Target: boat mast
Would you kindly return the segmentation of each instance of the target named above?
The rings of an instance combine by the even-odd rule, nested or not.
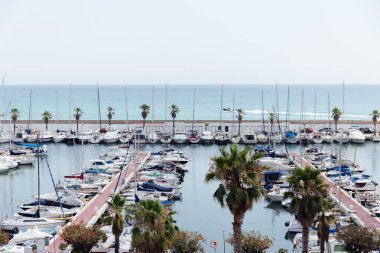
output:
[[[331,111],[329,110],[331,110],[330,103],[330,94],[328,91],[328,112],[327,117],[328,115],[328,122],[330,130],[331,128],[331,120],[330,115]]]
[[[151,129],[153,133],[154,125],[154,106],[155,98],[154,100],[155,96],[155,87],[153,84],[152,89],[152,129]]]
[[[32,88],[30,91],[29,101],[29,105],[28,118],[27,129],[30,129],[31,117],[31,106],[32,92]]]
[[[343,80],[343,109],[342,113],[343,123],[344,127],[343,125],[344,129],[346,124],[345,119],[346,121],[345,112],[345,83]]]
[[[221,93],[220,108],[220,121],[219,130],[222,130],[222,119],[223,103],[223,83],[221,86]]]
[[[279,133],[281,133],[280,118],[279,113],[279,109],[278,94],[278,85],[276,82],[276,98],[277,114],[277,119],[278,123]]]
[[[100,105],[100,101],[99,86],[97,81],[97,92],[98,106],[98,110],[99,126],[99,130],[100,130],[102,126],[101,125],[101,116]]]
[[[124,90],[125,96],[125,101],[126,117],[126,121],[127,127],[129,130],[128,117],[128,105],[127,100],[128,102],[127,95],[127,87],[126,85]]]
[[[57,89],[56,94],[57,94],[56,101],[57,99],[56,104],[56,121],[55,119],[56,123],[56,127],[58,131],[58,114],[59,116],[58,111],[59,113],[58,108],[58,102],[59,92]]]
[[[38,180],[38,205],[37,214],[37,218],[40,218],[40,133],[38,129],[37,138],[37,160]]]
[[[167,83],[165,86],[165,111],[164,109],[165,113],[165,123],[166,125],[167,115]]]
[[[71,102],[72,90],[71,83],[70,81],[69,88],[69,122],[70,134],[72,133],[71,122]]]
[[[315,88],[314,97],[314,111],[313,126],[313,130],[315,130],[316,115],[316,101],[317,99],[316,90]]]
[[[233,115],[232,113],[233,117],[232,115],[233,119],[232,118],[233,121],[233,125],[234,135],[236,131],[235,130],[235,94],[233,91],[233,108],[232,106]]]
[[[288,131],[289,129],[289,107],[290,91],[290,87],[288,84],[287,95],[287,105],[286,120],[285,131]]]
[[[195,94],[196,90],[194,87],[193,92],[193,105],[192,120],[192,130],[194,130],[194,126],[195,122],[194,123],[195,119]]]
[[[262,131],[265,131],[265,127],[264,114],[264,104],[263,93],[263,89],[261,95],[262,109]]]

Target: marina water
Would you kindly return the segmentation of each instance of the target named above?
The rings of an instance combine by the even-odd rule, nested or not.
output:
[[[208,241],[216,240],[220,243],[216,252],[223,252],[223,230],[227,237],[232,231],[232,216],[227,208],[222,208],[212,197],[217,185],[216,183],[204,184],[204,177],[209,167],[209,158],[219,153],[217,145],[208,146],[198,145],[173,145],[169,147],[183,151],[191,160],[188,165],[190,171],[187,175],[183,184],[182,199],[174,204],[174,209],[177,213],[176,216],[177,224],[180,228],[201,232],[206,236]],[[89,159],[97,158],[108,147],[104,145],[77,145],[71,146],[61,143],[48,143],[48,157],[40,160],[41,170],[41,193],[52,192],[54,188],[48,170],[46,160],[47,159],[55,181],[57,182],[65,176],[80,171],[82,164],[86,165]],[[279,205],[270,204],[267,200],[262,199],[254,205],[253,209],[246,214],[244,222],[243,229],[249,231],[253,230],[258,231],[263,235],[267,235],[274,240],[273,246],[267,252],[274,252],[280,248],[292,249],[293,245],[291,241],[285,238],[286,227],[285,222],[292,219],[292,215],[287,212]],[[17,206],[24,203],[28,203],[33,200],[32,196],[37,193],[37,164],[33,166],[22,166],[18,169],[12,170],[0,174],[0,189],[2,193],[0,196],[1,216],[4,217],[20,210]],[[380,164],[378,160],[378,154],[380,147],[377,143],[367,142],[361,145],[348,144],[342,146],[342,155],[353,159],[356,152],[356,161],[372,175],[375,181],[380,181]],[[157,151],[162,149],[162,145],[141,145],[140,150]],[[289,151],[299,152],[301,148],[297,145],[288,146]],[[329,150],[331,145],[323,145],[321,150]],[[226,252],[231,252],[231,247],[226,243]],[[205,245],[206,252],[212,252],[209,246]],[[285,147],[281,146],[276,147],[280,150]],[[8,148],[3,143],[2,148]]]

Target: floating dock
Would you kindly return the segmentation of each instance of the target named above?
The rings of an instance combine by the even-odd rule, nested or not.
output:
[[[339,187],[339,185],[335,184],[329,180],[324,174],[321,174],[323,180],[328,186],[329,195],[331,199],[333,199],[344,212],[351,217],[356,224],[363,227],[367,227],[376,231],[380,231],[380,222],[379,218],[372,216],[370,211],[359,203],[359,202],[348,193],[344,190]],[[304,169],[305,165],[315,169],[315,167],[311,164],[302,156],[294,152],[290,152],[288,156],[292,157],[294,162]]]
[[[73,219],[66,225],[77,224],[83,222],[89,227],[93,226],[99,218],[105,211],[107,208],[107,203],[106,203],[114,192],[117,185],[116,192],[118,192],[127,185],[127,184],[133,177],[136,171],[140,169],[146,162],[149,157],[150,157],[150,153],[146,152],[140,152],[129,164],[125,166],[122,171],[115,175],[111,181],[104,187],[100,193],[93,197]],[[46,247],[45,252],[52,253],[60,252],[58,246],[64,242],[59,231],[53,238],[50,242],[49,246]]]

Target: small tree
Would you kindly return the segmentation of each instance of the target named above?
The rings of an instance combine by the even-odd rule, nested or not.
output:
[[[376,129],[377,121],[380,116],[380,112],[376,109],[374,109],[370,115],[371,117],[372,115],[372,119],[374,126],[374,135],[376,135]]]
[[[242,252],[245,253],[264,253],[266,249],[268,249],[273,243],[271,239],[267,236],[262,236],[260,233],[253,231],[249,232],[243,232],[242,241]],[[235,244],[235,240],[233,236],[231,235],[227,240],[227,242],[234,246]]]
[[[80,224],[76,224],[68,226],[62,231],[62,236],[65,241],[73,247],[72,253],[86,253],[90,252],[92,248],[96,245],[99,240],[105,241],[107,238],[105,234],[96,226],[89,228],[88,229],[82,221]]]
[[[204,249],[203,248],[202,243],[206,243],[206,239],[204,238],[202,234],[195,232],[182,231],[178,231],[175,235],[172,250],[173,253],[191,253],[200,252],[204,253]]]
[[[75,108],[74,109],[74,113],[73,117],[75,118],[76,122],[77,130],[77,134],[79,134],[79,121],[81,117],[83,114],[83,112],[81,108],[77,107]]]
[[[9,240],[9,235],[5,232],[1,230],[0,231],[0,246],[2,246],[8,244]]]
[[[141,111],[142,109],[141,113],[143,120],[143,130],[145,127],[145,122],[147,117],[150,112],[150,106],[146,104],[144,104],[140,106]]]
[[[341,228],[337,234],[337,240],[345,244],[345,250],[351,253],[367,253],[377,249],[379,245],[380,241],[379,234],[367,228],[363,227],[359,227],[355,225],[349,225],[349,226]]]
[[[281,248],[275,253],[288,253],[288,250],[283,248]]]
[[[180,110],[178,106],[174,104],[169,107],[171,116],[172,118],[173,128],[172,126],[173,136],[175,132],[175,121],[176,117]]]
[[[338,121],[342,114],[341,110],[337,107],[334,107],[332,110],[332,117],[334,121],[335,125],[335,130],[337,133],[337,127]]]
[[[108,107],[107,110],[108,114],[107,112],[107,117],[109,121],[109,126],[111,125],[111,121],[113,116],[115,113],[115,109],[111,107]]]
[[[48,130],[48,124],[50,119],[52,119],[52,113],[49,112],[49,111],[45,111],[41,114],[42,120],[43,120],[45,124],[46,130]]]
[[[236,117],[238,121],[238,135],[240,135],[241,128],[241,124],[243,119],[243,117],[245,114],[243,110],[244,109],[238,109],[236,111],[237,113]]]
[[[12,108],[11,111],[11,118],[14,125],[14,132],[15,134],[16,126],[16,122],[19,117],[20,117],[20,113],[18,109],[16,108]]]

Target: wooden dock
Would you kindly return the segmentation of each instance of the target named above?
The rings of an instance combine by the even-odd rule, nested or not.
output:
[[[371,215],[370,211],[360,204],[356,199],[351,196],[344,190],[339,187],[339,185],[335,184],[328,179],[325,175],[321,174],[324,181],[328,186],[330,198],[334,200],[339,206],[347,215],[351,216],[355,223],[360,226],[367,227],[374,230],[379,231],[380,229],[380,219]],[[311,165],[304,157],[294,152],[292,152],[288,155],[293,158],[296,163],[301,167],[309,166],[315,169],[313,165]]]
[[[119,186],[118,184],[117,191],[119,191],[123,187],[131,180],[134,175],[135,171],[139,169],[147,160],[149,158],[150,154],[146,152],[140,152],[133,161],[128,164],[122,171],[120,176],[120,172],[103,188],[101,192],[91,199],[80,212],[73,219],[68,225],[73,224],[78,224],[83,222],[89,227],[95,224],[95,223],[103,212],[107,209],[107,202],[110,198],[114,191],[118,181],[119,175],[120,177]],[[54,253],[60,252],[58,247],[60,243],[64,242],[59,232],[50,242],[49,246],[46,247],[45,252]],[[122,180],[125,178],[125,181]]]

